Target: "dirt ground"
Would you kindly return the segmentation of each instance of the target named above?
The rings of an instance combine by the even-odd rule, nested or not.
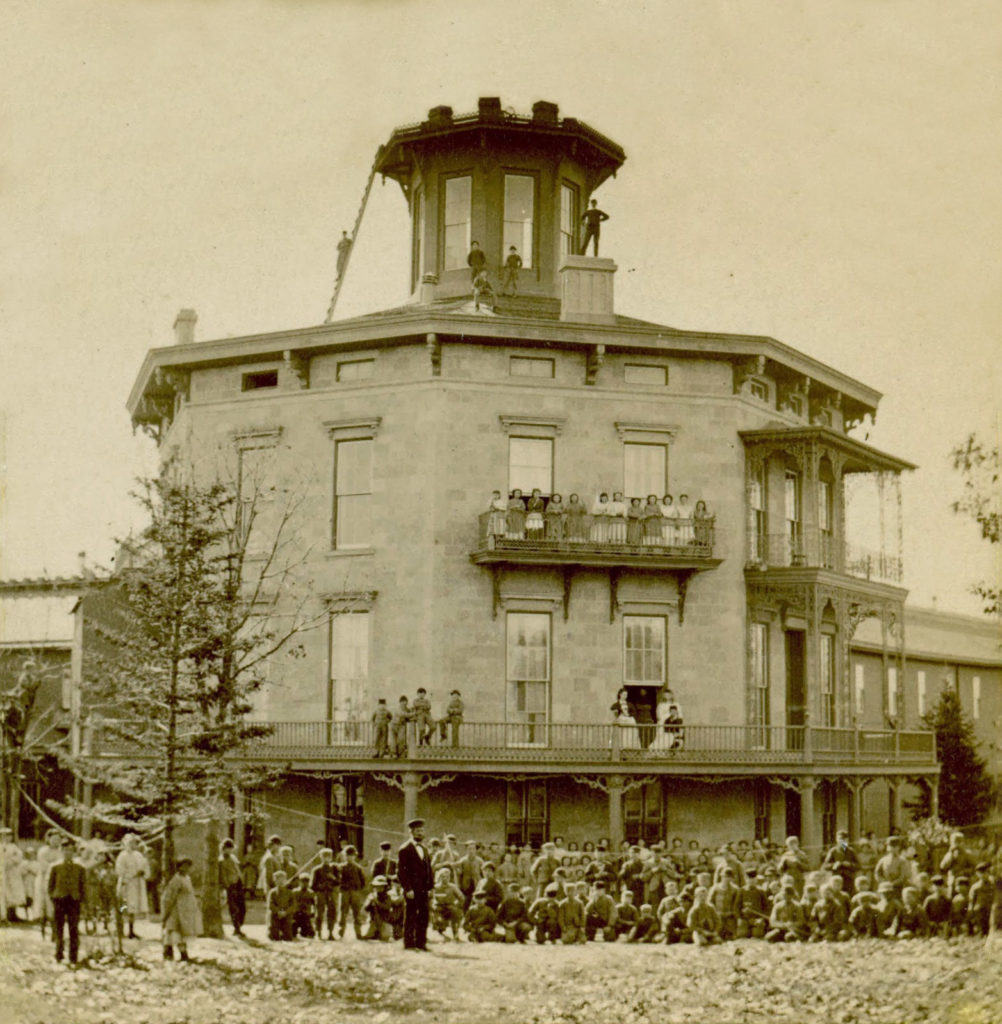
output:
[[[140,941],[127,943],[129,966],[101,960],[111,949],[106,938],[85,938],[83,950],[91,962],[74,971],[53,961],[53,947],[27,926],[0,929],[0,1023],[5,1024],[272,1024],[399,1024],[417,1021],[462,1024],[731,1024],[945,1022],[953,1024],[1002,1024],[1002,935],[989,946],[975,939],[774,946],[747,940],[707,949],[596,943],[576,947],[483,945],[435,941],[429,954],[404,951],[399,944],[302,940],[289,944],[266,943],[259,927],[251,927],[248,941],[199,939],[192,948],[196,963],[163,962],[154,923],[142,924]]]

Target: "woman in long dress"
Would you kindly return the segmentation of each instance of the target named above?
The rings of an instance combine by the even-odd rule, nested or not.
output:
[[[616,699],[611,708],[615,719],[615,723],[620,729],[620,749],[639,749],[640,745],[637,723],[629,702],[628,691],[625,687],[621,687],[617,693]]]
[[[627,540],[627,504],[621,492],[614,492],[609,511],[609,539],[611,543],[625,544]]]
[[[540,489],[534,488],[527,504],[526,534],[529,540],[538,540],[543,538],[544,530],[544,519],[543,515],[545,506]]]
[[[710,548],[711,517],[705,501],[697,500],[693,516],[694,536],[694,543],[701,548]]]
[[[627,543],[632,546],[638,546],[643,543],[643,507],[638,497],[633,497],[627,510]]]
[[[564,536],[564,525],[565,507],[562,501],[562,496],[558,493],[554,493],[550,498],[544,512],[545,540],[560,541]]]
[[[145,856],[138,848],[138,837],[129,833],[123,840],[123,848],[116,859],[115,868],[117,879],[117,896],[123,907],[129,930],[128,938],[136,938],[134,927],[135,919],[148,914],[148,906],[146,881],[150,871],[149,864]]]
[[[586,510],[577,493],[572,493],[569,498],[565,513],[565,527],[564,532],[567,540],[579,542],[586,540],[585,523]]]
[[[525,536],[525,503],[520,489],[515,488],[507,504],[507,527],[506,538],[510,540],[522,540]]]
[[[503,498],[500,490],[494,490],[489,504],[488,537],[492,538],[505,536],[507,532],[507,502]]]
[[[32,919],[42,922],[43,935],[45,930],[46,922],[52,922],[54,915],[54,909],[48,894],[49,873],[54,865],[62,860],[62,835],[56,828],[50,828],[45,835],[45,845],[41,846],[36,854],[37,866],[35,877],[32,912]]]
[[[609,519],[611,512],[608,494],[603,491],[598,497],[592,508],[593,521],[591,527],[590,538],[592,542],[603,543],[609,542]]]
[[[660,545],[662,541],[662,516],[660,503],[656,495],[652,494],[647,497],[646,504],[643,508],[643,544],[651,546]]]
[[[665,494],[662,500],[661,511],[663,519],[662,526],[665,546],[672,547],[678,545],[678,509],[674,504],[672,494]]]
[[[680,494],[677,506],[679,521],[679,544],[683,546],[692,546],[695,541],[694,528],[692,516],[692,509],[689,503],[687,494]]]

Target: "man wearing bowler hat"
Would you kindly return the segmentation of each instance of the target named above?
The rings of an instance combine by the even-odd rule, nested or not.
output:
[[[411,836],[398,850],[398,879],[405,895],[404,922],[404,948],[427,951],[427,931],[429,920],[429,900],[434,881],[429,853],[422,844],[425,821],[416,817],[407,823]]]

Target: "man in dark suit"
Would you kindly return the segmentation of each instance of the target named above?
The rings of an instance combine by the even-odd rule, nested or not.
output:
[[[54,935],[56,946],[55,960],[62,961],[64,954],[64,922],[69,934],[69,963],[74,966],[77,962],[79,947],[79,923],[81,908],[85,894],[85,868],[73,861],[73,846],[68,842],[64,842],[62,852],[63,860],[54,864],[49,873],[48,892],[54,908]]]
[[[405,895],[404,922],[404,949],[427,950],[427,931],[429,919],[429,899],[434,883],[430,855],[422,844],[424,833],[424,819],[412,819],[407,825],[411,837],[398,850],[398,879]]]

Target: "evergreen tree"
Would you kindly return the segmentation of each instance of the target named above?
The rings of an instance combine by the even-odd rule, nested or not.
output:
[[[994,797],[994,784],[986,769],[986,761],[978,754],[978,745],[971,720],[964,715],[956,692],[951,688],[944,688],[936,705],[924,716],[924,723],[935,732],[937,756],[941,766],[939,785],[939,818],[953,827],[978,824],[991,808]],[[925,793],[915,806],[918,818],[928,816],[930,809],[929,793]]]

